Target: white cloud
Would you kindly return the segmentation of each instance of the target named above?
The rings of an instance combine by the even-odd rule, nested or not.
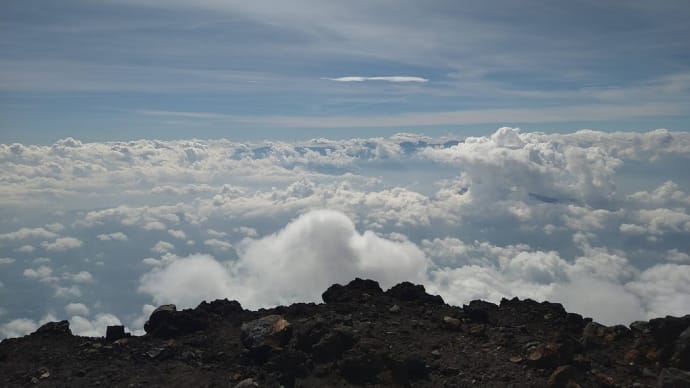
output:
[[[244,226],[240,226],[233,229],[234,232],[242,234],[243,236],[253,238],[258,236],[258,233],[256,229]]]
[[[256,240],[246,239],[240,244],[239,261],[231,263],[221,263],[207,255],[196,255],[176,260],[163,268],[154,269],[141,278],[139,291],[152,295],[155,303],[174,303],[186,306],[195,305],[199,300],[226,297],[240,300],[243,305],[257,307],[297,301],[318,301],[322,292],[330,285],[337,282],[346,282],[358,276],[377,279],[385,288],[403,280],[420,281],[424,279],[428,263],[423,253],[413,243],[386,240],[369,231],[360,234],[350,219],[342,213],[322,210],[310,212],[294,220],[278,233]]]
[[[168,229],[168,233],[172,236],[178,239],[185,239],[187,238],[186,233],[182,230],[180,230]]]
[[[113,232],[115,233],[103,234],[98,234],[97,238],[102,241],[127,241],[128,239],[127,235],[121,232]]]
[[[14,240],[37,239],[50,239],[55,238],[59,235],[51,231],[49,231],[44,228],[20,228],[19,230],[12,232],[8,233],[0,234],[0,240]]]
[[[150,250],[156,253],[162,254],[166,253],[175,249],[174,245],[168,242],[164,241],[158,241]]]
[[[409,82],[418,83],[425,83],[429,81],[428,79],[422,77],[410,76],[375,76],[371,77],[357,76],[344,76],[346,77],[330,78],[325,78],[328,80],[340,82],[353,82],[376,81],[384,81],[396,83],[405,83]]]
[[[71,249],[75,249],[80,247],[84,244],[82,241],[76,238],[72,237],[62,237],[58,238],[52,242],[48,242],[46,241],[40,244],[48,251],[51,252],[58,252],[65,251]]]
[[[77,273],[63,273],[62,278],[75,283],[91,283],[93,282],[93,278],[92,274],[87,271],[81,271]]]
[[[0,339],[5,338],[9,338],[20,337],[31,333],[38,329],[42,325],[48,322],[57,321],[56,317],[51,314],[47,314],[37,321],[31,320],[32,319],[21,318],[12,320],[0,326]]]
[[[24,245],[20,247],[15,249],[16,252],[25,253],[29,254],[34,252],[35,250],[35,248],[33,246],[29,245]]]
[[[228,242],[216,239],[209,239],[204,241],[204,245],[205,245],[215,250],[223,252],[230,251],[228,250],[232,249],[232,244],[228,243]]]
[[[34,321],[29,319],[15,319],[11,321],[4,324],[0,327],[0,338],[9,338],[20,337],[33,332],[38,328],[38,324]]]
[[[89,315],[89,309],[85,304],[81,303],[70,303],[65,306],[65,310],[67,314],[72,315],[76,315],[84,317],[88,317]]]
[[[54,296],[60,298],[71,298],[75,297],[78,298],[82,296],[81,290],[76,284],[75,285],[65,287],[61,286],[55,286],[54,291]]]
[[[681,263],[690,263],[690,256],[688,253],[680,251],[677,249],[672,249],[667,252],[666,259],[670,261]]]
[[[11,264],[15,262],[15,259],[11,258],[6,258],[6,257],[4,258],[0,258],[0,265],[7,264]]]
[[[45,228],[53,232],[58,233],[62,232],[65,228],[64,225],[63,225],[59,223],[53,223],[45,225]]]
[[[115,315],[107,313],[98,313],[93,320],[78,315],[72,316],[69,320],[70,324],[70,328],[75,335],[91,337],[103,337],[106,333],[107,326],[118,325],[122,324],[120,320]]]
[[[30,279],[33,279],[45,282],[49,282],[57,280],[52,274],[53,270],[47,266],[43,265],[33,269],[29,268],[24,270],[23,273],[24,276]]]

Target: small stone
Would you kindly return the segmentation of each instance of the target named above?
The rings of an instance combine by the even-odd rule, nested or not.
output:
[[[389,310],[389,312],[393,313],[397,313],[400,312],[400,307],[396,304],[397,305],[393,305]]]
[[[549,378],[547,383],[549,387],[556,388],[564,388],[572,385],[572,381],[575,377],[576,373],[576,369],[572,366],[568,365],[563,365],[565,366],[560,366],[553,372]]]
[[[443,319],[443,323],[446,328],[454,330],[458,330],[461,328],[462,322],[461,320],[453,317],[448,316],[444,316]]]
[[[690,372],[686,372],[679,369],[673,368],[667,368],[662,370],[659,376],[657,384],[659,388],[685,388],[690,387]]]
[[[519,363],[523,361],[523,358],[520,356],[514,356],[510,357],[509,361],[513,363]]]
[[[441,352],[438,350],[434,350],[429,353],[435,358],[440,358],[441,356]]]
[[[236,384],[234,388],[247,388],[258,387],[258,385],[252,378],[248,378],[241,381],[237,384]]]

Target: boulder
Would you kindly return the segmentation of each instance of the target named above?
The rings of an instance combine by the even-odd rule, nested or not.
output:
[[[219,315],[225,317],[240,314],[243,310],[241,304],[237,301],[234,300],[230,301],[226,298],[227,299],[218,299],[213,301],[209,303],[204,301],[197,306],[196,310],[201,310],[210,313]]]
[[[660,388],[685,388],[690,387],[690,373],[674,368],[667,368],[662,370],[658,377],[657,386]]]
[[[251,321],[242,324],[240,338],[244,346],[251,351],[256,352],[263,352],[275,348],[280,348],[289,342],[292,334],[292,327],[288,321],[279,315],[269,315],[264,317]]]
[[[354,334],[351,328],[344,326],[340,326],[332,330],[322,337],[319,342],[318,342],[312,346],[312,359],[317,363],[331,362],[337,359],[347,350],[351,348],[354,342]]]
[[[478,300],[473,300],[467,305],[463,306],[463,312],[466,317],[473,321],[480,323],[489,323],[490,313],[496,311],[498,308],[498,306],[492,303],[484,301]]]
[[[33,334],[45,336],[56,336],[67,335],[71,336],[72,334],[67,320],[63,320],[58,322],[50,322],[46,323],[37,329]]]
[[[409,282],[403,282],[394,286],[386,292],[386,294],[401,301],[413,301],[431,304],[444,304],[443,300],[440,296],[427,294],[423,285],[416,285]]]
[[[671,344],[680,336],[680,334],[690,326],[690,315],[682,317],[678,317],[668,316],[664,318],[657,318],[649,321],[648,328],[651,335],[661,346]]]
[[[335,284],[331,286],[322,294],[322,298],[325,303],[339,303],[356,302],[371,296],[383,294],[383,292],[377,281],[357,278],[344,286],[339,284]]]
[[[126,335],[125,336],[124,326],[120,325],[115,325],[113,326],[107,326],[106,331],[106,341],[112,342],[116,341],[125,337]]]
[[[146,333],[154,337],[161,338],[172,338],[205,329],[208,325],[206,318],[206,314],[202,311],[190,310],[177,311],[175,304],[161,305],[153,312],[144,326]]]
[[[570,346],[560,343],[548,342],[550,343],[544,343],[528,348],[526,359],[529,365],[539,368],[550,368],[569,363],[573,358],[573,352]]]
[[[683,331],[676,340],[675,343],[673,355],[671,356],[670,363],[673,366],[685,370],[690,370],[690,327],[689,327]]]

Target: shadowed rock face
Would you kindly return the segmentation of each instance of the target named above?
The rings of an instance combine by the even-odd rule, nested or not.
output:
[[[404,282],[384,292],[376,281],[356,279],[345,285],[332,285],[323,294],[324,304],[300,303],[255,311],[244,310],[238,302],[225,299],[201,303],[197,308],[178,311],[174,305],[162,305],[152,313],[145,327],[147,334],[139,338],[122,332],[121,327],[110,327],[107,338],[91,338],[72,336],[67,321],[47,323],[29,336],[0,342],[0,386],[100,386],[297,387],[399,386],[432,387],[454,386],[516,387],[690,387],[690,316],[657,318],[650,321],[607,327],[574,313],[567,313],[561,304],[504,298],[499,305],[483,301],[473,301],[462,307],[446,305],[440,297],[427,294],[423,286]]]

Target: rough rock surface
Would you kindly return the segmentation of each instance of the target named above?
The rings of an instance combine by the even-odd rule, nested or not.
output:
[[[45,324],[30,336],[0,341],[0,387],[29,386],[198,387],[330,387],[370,386],[435,387],[689,387],[688,342],[690,335],[690,316],[658,318],[650,321],[608,327],[576,314],[566,312],[560,304],[506,298],[498,305],[476,300],[463,307],[449,306],[439,297],[428,295],[422,286],[402,283],[384,292],[375,281],[357,279],[347,285],[334,285],[323,293],[324,304],[296,304],[255,311],[244,310],[236,301],[221,300],[201,303],[197,308],[179,311],[172,305],[162,306],[153,313],[146,325],[147,334],[141,337],[125,335],[112,328],[110,339],[73,336],[66,321]]]

